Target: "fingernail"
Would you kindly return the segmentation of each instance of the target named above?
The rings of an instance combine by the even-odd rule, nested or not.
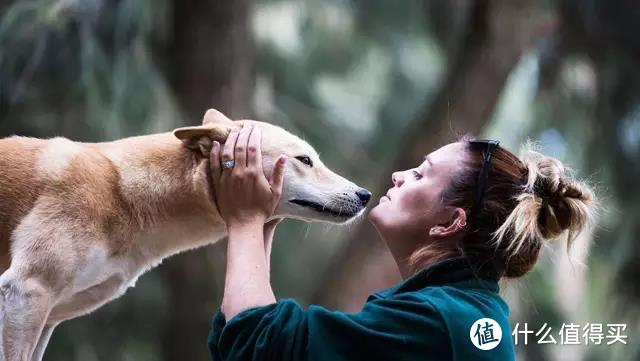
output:
[[[218,148],[219,144],[220,145],[218,141],[213,141],[213,148]]]
[[[279,163],[280,161],[281,166],[282,165],[286,164],[287,158],[285,157],[281,157]]]

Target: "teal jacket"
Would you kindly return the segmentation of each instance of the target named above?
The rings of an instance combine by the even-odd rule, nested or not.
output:
[[[359,313],[332,311],[313,305],[304,310],[293,299],[282,299],[275,303],[245,310],[226,322],[220,310],[215,314],[208,341],[213,360],[272,360],[276,361],[311,360],[317,361],[366,360],[475,360],[516,360],[508,317],[510,310],[499,294],[498,277],[492,267],[472,267],[466,258],[458,257],[442,261],[428,267],[391,288],[370,295]],[[484,317],[494,320],[502,331],[502,337],[498,339],[494,324],[473,324]],[[477,343],[494,348],[484,351],[473,344],[472,339]]]

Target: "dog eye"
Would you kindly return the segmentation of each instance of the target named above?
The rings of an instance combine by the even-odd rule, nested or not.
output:
[[[415,179],[420,179],[422,178],[422,174],[421,174],[418,172],[414,170],[412,172]]]
[[[294,157],[298,160],[308,166],[313,167],[313,164],[311,160],[308,156],[297,156],[299,157]]]

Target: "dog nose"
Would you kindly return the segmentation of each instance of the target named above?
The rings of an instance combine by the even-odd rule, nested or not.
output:
[[[356,194],[361,201],[363,205],[366,205],[370,199],[371,197],[371,193],[366,189],[362,188],[358,190],[357,189]]]

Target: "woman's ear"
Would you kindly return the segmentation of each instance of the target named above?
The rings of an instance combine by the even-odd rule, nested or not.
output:
[[[211,150],[213,139],[221,143],[225,142],[232,128],[236,127],[235,123],[220,112],[214,109],[209,109],[205,114],[203,118],[203,125],[199,126],[186,127],[178,128],[173,131],[174,136],[182,140],[185,146],[190,149],[201,152],[204,157],[208,157]]]
[[[435,239],[439,239],[448,238],[454,236],[463,230],[466,225],[466,212],[461,208],[455,208],[452,213],[450,219],[445,223],[437,225],[433,227],[429,230],[429,236]]]

